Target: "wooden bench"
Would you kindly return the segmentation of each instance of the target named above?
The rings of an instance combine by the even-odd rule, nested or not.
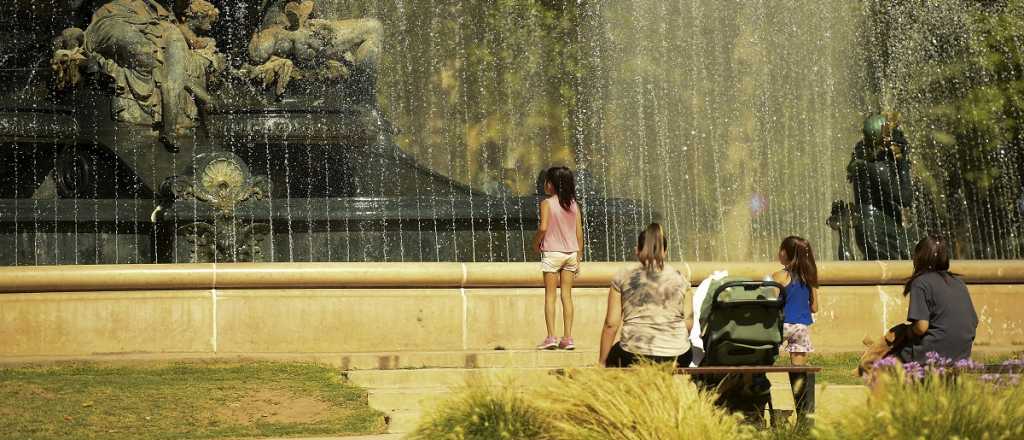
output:
[[[1024,373],[1024,365],[1011,365],[989,364],[984,366],[984,368],[976,372],[978,374],[1020,374]]]
[[[774,373],[787,373],[791,384],[798,423],[811,423],[807,416],[815,412],[815,390],[816,374],[821,371],[821,367],[809,366],[708,366],[706,367],[684,368],[676,368],[676,374],[694,375],[737,375],[744,376],[745,380],[751,379],[754,375]],[[776,416],[771,414],[772,420]],[[775,419],[771,423],[775,426]]]

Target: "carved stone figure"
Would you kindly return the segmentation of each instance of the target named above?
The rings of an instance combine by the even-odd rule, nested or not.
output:
[[[55,42],[55,52],[52,65],[57,74],[59,88],[76,84],[79,78],[77,70],[84,67],[87,73],[99,73],[110,77],[114,85],[112,107],[114,118],[119,121],[159,127],[159,138],[169,150],[175,151],[177,130],[194,126],[198,111],[195,100],[204,105],[209,105],[211,100],[206,90],[206,74],[224,67],[212,39],[200,37],[218,17],[216,7],[204,0],[192,0],[187,8],[183,22],[156,0],[112,0],[96,10],[89,25],[83,32],[76,28],[67,29]]]
[[[75,26],[64,30],[53,42],[54,55],[51,60],[51,68],[56,72],[56,85],[58,89],[68,88],[78,83],[81,78],[80,67],[86,60],[83,50],[85,34],[83,30]]]
[[[211,31],[213,24],[219,19],[219,10],[210,3],[204,0],[192,0],[187,7],[182,13],[181,22],[178,26],[190,47],[194,50],[204,49],[217,43],[211,38],[203,37]]]
[[[864,139],[857,144],[847,169],[848,179],[852,184],[854,192],[854,206],[853,221],[857,243],[866,260],[884,260],[909,259],[911,242],[907,229],[904,225],[904,209],[911,206],[913,198],[913,187],[910,173],[909,146],[894,116],[873,115],[864,122]]]
[[[262,261],[261,243],[271,231],[269,224],[258,222],[247,222],[236,216],[236,210],[238,206],[270,197],[270,186],[268,180],[261,176],[253,176],[243,160],[230,153],[222,152],[199,155],[194,160],[195,165],[188,175],[171,178],[167,183],[175,199],[186,200],[192,199],[209,206],[214,212],[211,222],[193,222],[180,227],[178,231],[184,234],[192,245],[192,262],[243,261]]]
[[[189,5],[183,12],[182,22],[178,25],[192,52],[186,66],[187,84],[186,88],[204,105],[206,110],[212,110],[214,106],[214,100],[210,95],[207,89],[207,85],[210,79],[215,77],[226,68],[226,62],[224,56],[218,51],[215,39],[203,36],[209,33],[213,24],[218,20],[219,12],[213,5],[204,0],[192,0]]]
[[[377,19],[368,18],[341,20],[333,20],[310,18],[314,8],[313,0],[277,0],[269,4],[259,30],[252,37],[248,50],[249,59],[255,66],[248,69],[248,77],[262,81],[265,87],[274,84],[276,93],[281,95],[290,80],[308,77],[332,80],[346,79],[351,75],[350,67],[358,67],[371,72],[376,69],[383,31],[381,23]]]

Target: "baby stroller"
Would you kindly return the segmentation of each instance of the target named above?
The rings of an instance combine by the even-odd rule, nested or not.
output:
[[[783,308],[786,296],[784,286],[773,281],[758,281],[735,277],[726,277],[712,283],[702,304],[699,316],[705,353],[701,366],[770,366],[774,364],[783,340]],[[762,422],[765,406],[771,407],[770,383],[765,373],[751,376],[727,375],[703,375],[695,377],[698,386],[718,390],[719,397],[716,403],[732,411],[742,412],[755,421]]]

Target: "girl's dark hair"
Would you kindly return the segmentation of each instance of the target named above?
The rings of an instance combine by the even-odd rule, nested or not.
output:
[[[559,200],[560,205],[564,210],[569,210],[573,202],[576,202],[575,183],[575,177],[570,169],[561,165],[560,167],[553,167],[548,169],[545,176],[545,182],[551,183]]]
[[[811,287],[818,288],[819,284],[817,270],[813,250],[808,240],[798,236],[788,236],[783,241],[779,248],[785,253],[787,261],[786,268],[792,277]]]
[[[905,285],[903,295],[909,295],[913,283],[918,277],[931,272],[937,272],[941,274],[946,282],[949,283],[951,276],[956,274],[949,272],[950,262],[949,249],[947,241],[939,235],[935,234],[929,234],[928,236],[920,240],[914,248],[913,257],[913,265],[914,269],[913,274]]]
[[[652,223],[639,233],[638,240],[637,251],[638,259],[641,263],[646,271],[661,271],[664,267],[664,257],[667,250],[668,241],[661,225],[657,223]]]

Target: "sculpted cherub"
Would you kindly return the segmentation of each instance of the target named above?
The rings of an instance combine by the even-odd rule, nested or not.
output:
[[[302,77],[300,71],[316,71],[329,79],[346,79],[349,75],[349,66],[357,66],[372,71],[376,66],[384,28],[378,20],[370,18],[342,20],[310,19],[315,3],[311,0],[279,0],[268,8],[261,29],[254,34],[249,46],[249,57],[251,62],[257,65],[250,73],[250,77],[261,79],[265,86],[276,83],[276,92],[281,95],[289,80]]]
[[[83,50],[85,34],[81,28],[71,27],[63,31],[53,42],[54,55],[51,59],[51,68],[55,72],[56,86],[58,90],[66,89],[77,84],[81,80],[80,66],[88,60]]]
[[[205,0],[191,0],[189,4],[181,14],[179,27],[190,47],[194,50],[205,49],[216,44],[212,38],[202,36],[209,33],[214,23],[218,21],[220,12],[214,5]]]
[[[198,100],[205,104],[207,110],[212,110],[214,101],[207,91],[207,80],[210,76],[223,71],[226,65],[224,56],[218,51],[215,40],[206,36],[219,17],[219,10],[213,5],[205,0],[191,0],[187,8],[182,12],[178,26],[193,53],[193,57],[189,60],[188,73],[189,90],[195,95]]]

